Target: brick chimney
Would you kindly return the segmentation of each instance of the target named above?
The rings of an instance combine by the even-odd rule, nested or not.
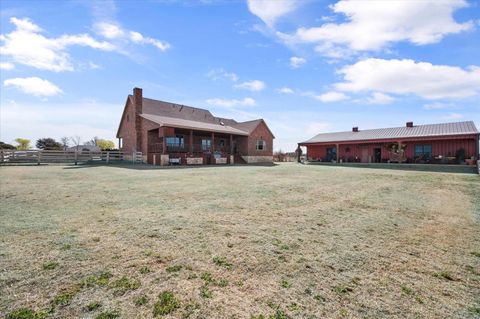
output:
[[[406,122],[406,127],[413,127],[413,122]]]
[[[352,132],[358,132],[359,131],[358,127],[353,127],[352,130]]]
[[[135,150],[138,151],[143,151],[142,148],[142,136],[141,119],[140,115],[142,112],[143,100],[143,96],[142,89],[140,88],[135,87],[133,90],[133,98],[135,110],[135,123],[136,141],[136,145]]]

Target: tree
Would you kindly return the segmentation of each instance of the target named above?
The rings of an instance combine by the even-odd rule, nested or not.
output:
[[[70,138],[70,139],[76,148],[76,152],[77,151],[79,150],[79,146],[81,142],[81,137],[79,136],[74,136]]]
[[[109,140],[103,139],[97,139],[96,142],[96,146],[98,146],[101,150],[105,150],[114,149],[115,147],[115,143]]]
[[[85,145],[99,146],[97,144],[97,141],[100,139],[96,136],[95,136],[89,141],[85,142]]]
[[[39,149],[48,150],[61,150],[63,149],[63,145],[52,138],[40,138],[42,139],[38,139],[36,143],[36,147]]]
[[[0,149],[15,149],[15,146],[14,146],[10,144],[5,143],[1,141],[0,142]]]
[[[69,144],[69,142],[70,138],[69,138],[65,136],[61,138],[61,143],[63,147],[63,150],[66,150],[68,148]]]
[[[15,139],[15,142],[19,144],[16,146],[17,150],[27,150],[31,148],[30,142],[32,142],[28,139],[22,138],[19,138]]]

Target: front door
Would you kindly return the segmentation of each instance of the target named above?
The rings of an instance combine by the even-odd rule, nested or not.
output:
[[[374,159],[375,163],[380,163],[381,161],[381,148],[375,148],[374,151]]]
[[[362,148],[361,151],[361,162],[363,163],[367,163],[369,162],[368,149],[369,148]]]

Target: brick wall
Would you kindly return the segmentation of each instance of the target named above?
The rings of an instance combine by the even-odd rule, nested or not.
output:
[[[242,155],[255,156],[273,156],[273,137],[263,120],[257,127],[250,135],[248,138],[247,152],[245,153],[242,152]],[[256,142],[261,139],[266,141],[266,150],[256,150]]]

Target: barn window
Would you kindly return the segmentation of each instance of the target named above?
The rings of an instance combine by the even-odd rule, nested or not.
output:
[[[430,158],[432,153],[432,146],[430,145],[415,145],[415,157],[419,157]]]
[[[266,148],[266,144],[265,140],[257,140],[256,143],[256,150],[265,150]]]

